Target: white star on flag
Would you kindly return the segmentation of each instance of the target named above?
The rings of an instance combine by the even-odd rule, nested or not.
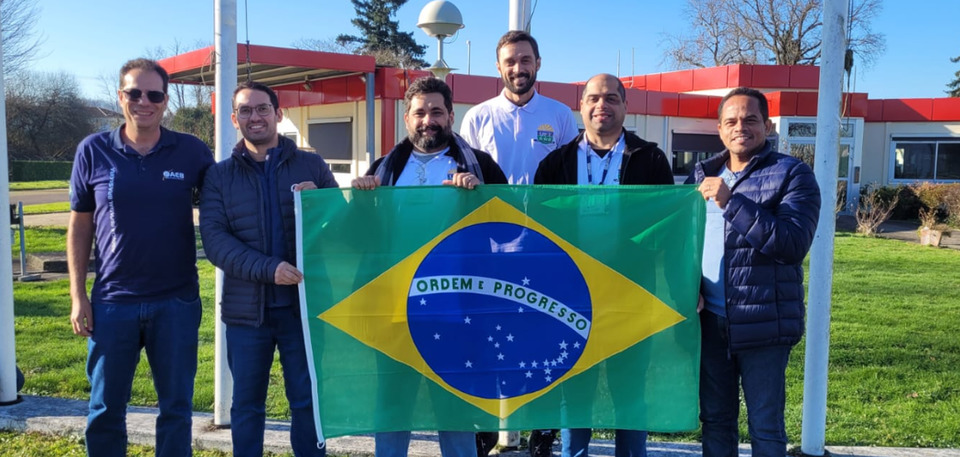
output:
[[[513,342],[514,338],[515,337],[511,334],[508,334],[506,338],[508,342]]]
[[[465,367],[468,368],[472,368],[472,362],[468,360],[467,362],[466,360]]]
[[[529,279],[526,277],[524,277],[522,281],[522,285],[527,286],[530,284],[530,279]]]
[[[469,316],[466,316],[464,320],[465,324],[470,324],[471,322],[471,320]]]
[[[426,305],[426,300],[423,298],[421,298],[420,303],[421,307],[422,306]]]

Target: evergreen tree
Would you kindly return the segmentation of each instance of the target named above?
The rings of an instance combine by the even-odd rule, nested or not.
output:
[[[960,70],[955,72],[955,79],[946,85],[951,90],[945,91],[951,97],[960,97]],[[960,62],[960,56],[956,56],[958,57],[950,58],[951,62],[956,63]]]
[[[390,19],[407,0],[351,0],[358,16],[350,22],[360,30],[360,36],[342,34],[337,37],[337,42],[343,46],[355,45],[358,54],[374,56],[378,64],[403,68],[420,68],[428,65],[422,58],[425,53],[426,48],[416,42],[411,32],[401,32],[398,28],[398,22]]]

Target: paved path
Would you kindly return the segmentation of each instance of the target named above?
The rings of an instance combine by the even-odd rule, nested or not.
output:
[[[24,205],[61,202],[65,202],[69,201],[69,193],[68,189],[49,189],[45,190],[19,191],[9,191],[9,200],[11,204],[15,204],[19,201],[22,201]]]
[[[72,436],[82,436],[87,408],[85,401],[33,396],[24,396],[22,402],[0,408],[0,429],[34,432]],[[928,449],[828,446],[827,450],[835,457],[960,457],[960,449]],[[195,413],[193,427],[194,448],[199,449],[216,449],[230,451],[230,434],[228,429],[215,427],[212,423],[212,413]],[[154,445],[154,428],[157,412],[155,408],[129,407],[127,422],[129,439],[131,443]],[[333,455],[372,456],[374,447],[372,435],[364,435],[328,439],[328,453]],[[647,454],[651,457],[689,457],[701,455],[700,443],[649,442]],[[290,452],[288,433],[290,423],[283,421],[268,421],[265,437],[265,450],[277,453]],[[412,437],[409,455],[413,457],[440,457],[436,434],[429,432],[415,432]],[[593,440],[590,447],[591,455],[614,456],[614,443],[608,440]],[[528,457],[528,453],[524,451],[503,452],[503,457]],[[740,447],[739,457],[747,457],[751,455],[748,444]],[[559,446],[555,446],[553,455],[559,455]]]

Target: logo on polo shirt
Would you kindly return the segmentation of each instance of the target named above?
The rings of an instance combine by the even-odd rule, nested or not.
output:
[[[185,180],[185,176],[183,172],[169,170],[163,172],[163,180],[177,180],[181,181]]]
[[[551,125],[547,124],[542,124],[538,127],[537,134],[537,139],[540,143],[545,144],[550,144],[554,143],[554,130]]]

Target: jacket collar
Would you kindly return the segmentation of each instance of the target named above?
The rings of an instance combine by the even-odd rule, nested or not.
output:
[[[635,153],[657,147],[656,143],[646,141],[623,128],[622,132],[624,136],[625,147],[623,153],[622,163],[619,177],[622,183],[631,156]],[[573,140],[560,148],[563,148],[564,162],[571,165],[564,168],[566,183],[577,183],[577,169],[579,144],[584,138],[585,132],[582,132]]]
[[[278,151],[279,155],[277,159],[279,163],[289,158],[297,148],[296,143],[292,140],[282,135],[278,135],[278,145],[271,150]],[[242,138],[234,147],[231,155],[238,160],[241,160],[247,150],[246,145]]]
[[[728,160],[730,156],[730,151],[726,149],[719,154],[703,161],[697,164],[698,180],[699,181],[708,176],[718,176]],[[762,147],[760,151],[752,157],[743,171],[744,176],[748,174],[771,155],[772,149],[772,144],[767,140]]]

